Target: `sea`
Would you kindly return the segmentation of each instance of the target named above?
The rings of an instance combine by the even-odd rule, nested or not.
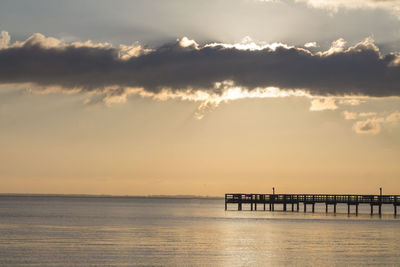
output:
[[[237,212],[237,205],[232,205],[225,211],[223,198],[171,197],[126,197],[92,196],[1,195],[0,200],[0,266],[400,266],[400,218],[393,215],[393,206],[388,205],[384,207],[382,216],[369,214],[370,207],[361,205],[358,216],[354,214],[347,215],[347,206],[339,206],[336,215],[331,212],[325,213],[325,205],[316,206],[315,213],[307,212],[283,212],[277,204],[274,212],[265,211],[259,206],[257,211],[242,210]]]

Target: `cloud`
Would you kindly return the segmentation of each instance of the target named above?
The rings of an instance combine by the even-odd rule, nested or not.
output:
[[[317,47],[318,46],[316,42],[308,42],[304,44],[304,47],[308,48]]]
[[[321,98],[317,99],[313,99],[311,102],[310,112],[311,111],[316,111],[331,110],[335,110],[339,107],[336,104],[336,100],[333,98]]]
[[[399,122],[400,120],[400,112],[394,112],[390,114],[386,117],[386,121],[389,122]]]
[[[324,52],[320,53],[320,55],[329,56],[335,54],[342,53],[345,49],[347,43],[343,38],[339,38],[339,39],[333,42],[332,43],[330,49]]]
[[[11,39],[11,38],[8,32],[4,31],[1,31],[0,34],[0,49],[7,48]]]
[[[382,123],[385,121],[381,118],[372,118],[361,121],[357,121],[353,126],[353,130],[357,133],[360,134],[375,135],[381,132],[382,127]]]
[[[281,0],[255,0],[258,2],[273,3],[281,3]]]
[[[400,0],[295,0],[295,2],[305,3],[309,6],[313,8],[323,9],[327,10],[332,13],[336,13],[340,8],[347,9],[380,9],[385,10],[392,14],[396,16],[400,19]]]
[[[342,113],[346,121],[347,120],[354,120],[358,118],[358,114],[354,112],[344,111]]]
[[[108,106],[126,102],[129,96],[133,94],[161,101],[171,99],[200,102],[198,109],[195,113],[195,118],[199,119],[222,103],[242,99],[298,96],[311,98],[310,111],[337,110],[339,105],[355,106],[366,101],[370,97],[400,96],[400,57],[394,53],[382,55],[372,38],[368,38],[353,46],[346,46],[345,40],[339,39],[333,42],[331,47],[326,51],[313,52],[302,47],[296,47],[280,43],[269,44],[261,42],[255,42],[248,36],[237,44],[215,43],[200,44],[186,37],[156,48],[149,48],[138,44],[114,46],[108,43],[79,42],[67,43],[62,40],[38,34],[34,34],[24,41],[10,43],[11,37],[3,30],[0,34],[0,86],[11,85],[28,88],[29,92],[39,94],[54,92],[88,94],[85,104],[101,102]],[[344,111],[343,115],[346,120],[356,120],[352,128],[356,133],[374,135],[380,133],[384,124],[392,124],[400,121],[400,113],[396,112],[385,116],[370,112],[359,113]]]
[[[347,120],[354,120],[361,117],[376,117],[377,115],[377,113],[375,112],[362,112],[358,113],[354,112],[344,111],[342,113],[346,121]]]
[[[333,42],[331,47],[326,51],[313,52],[302,47],[296,47],[281,43],[254,42],[250,37],[245,37],[240,43],[230,44],[214,42],[201,45],[186,37],[157,48],[149,48],[138,44],[114,46],[108,43],[78,42],[67,43],[61,40],[36,33],[24,41],[10,43],[11,37],[3,30],[0,35],[0,86],[5,85],[24,86],[33,94],[55,92],[70,93],[85,92],[89,97],[84,103],[104,102],[107,106],[126,102],[129,96],[134,94],[159,100],[175,99],[200,102],[195,117],[199,118],[222,103],[238,99],[297,96],[312,98],[310,110],[315,111],[338,109],[338,105],[358,105],[370,97],[400,96],[400,57],[394,53],[382,55],[372,39],[368,38],[353,46],[347,47],[345,40],[339,39]],[[360,122],[356,128],[361,132],[365,132],[368,127]],[[312,42],[308,47],[315,46]],[[358,118],[364,115],[356,114]],[[391,120],[396,118],[394,114]]]
[[[251,91],[257,88],[275,87],[284,90],[303,90],[314,96],[372,96],[379,97],[400,95],[400,66],[392,64],[397,58],[396,54],[381,55],[377,46],[369,38],[352,47],[345,48],[345,42],[341,39],[334,42],[328,51],[313,53],[305,49],[281,44],[263,44],[259,45],[252,43],[228,44],[214,43],[201,46],[187,38],[153,49],[146,49],[139,45],[114,47],[106,43],[94,44],[90,42],[80,43],[65,43],[58,39],[46,37],[40,34],[35,34],[23,42],[9,43],[7,34],[2,34],[0,54],[0,84],[29,83],[40,87],[57,86],[64,90],[103,91],[107,88],[142,88],[145,92],[156,93],[166,90],[173,92],[184,91],[205,91],[214,94],[222,94],[221,90],[213,85],[230,80],[235,86]]]
[[[375,112],[363,112],[359,113],[359,116],[362,117],[370,117],[375,116],[378,114]]]
[[[348,99],[340,99],[339,102],[338,100],[339,104],[344,105],[353,106],[357,106],[361,104],[362,103],[366,102],[367,101],[355,98],[352,98]]]
[[[188,39],[187,37],[183,37],[180,41],[179,38],[177,41],[181,47],[185,48],[190,47],[195,48],[193,49],[198,49],[199,47],[199,45],[193,40]]]
[[[384,125],[392,125],[400,121],[400,112],[393,112],[386,116],[380,115],[382,116],[378,117],[376,112],[363,112],[359,113],[344,111],[343,114],[346,120],[354,120],[358,118],[367,117],[371,117],[364,120],[358,121],[353,124],[353,129],[356,133],[361,134],[375,135],[381,132]]]

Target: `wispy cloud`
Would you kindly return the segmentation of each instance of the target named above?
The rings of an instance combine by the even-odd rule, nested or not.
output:
[[[295,0],[295,2],[305,3],[309,6],[314,8],[325,9],[332,13],[336,13],[340,8],[347,9],[379,9],[386,10],[400,19],[400,0]]]
[[[400,112],[394,112],[387,115],[379,115],[375,112],[361,112],[359,113],[355,112],[343,111],[343,115],[346,120],[353,120],[362,119],[357,121],[353,124],[353,129],[356,133],[360,134],[375,135],[381,132],[384,125],[389,125],[394,124],[400,121]]]
[[[364,100],[357,98],[344,98],[346,99],[341,99],[339,100],[339,104],[344,105],[353,106],[357,106],[364,102],[366,102],[365,98]]]
[[[356,133],[361,134],[375,135],[379,133],[380,133],[382,126],[382,122],[385,121],[381,118],[371,118],[366,120],[360,121],[358,121],[353,125],[353,129]]]
[[[358,118],[358,114],[356,112],[344,111],[342,113],[346,121],[347,120],[354,120]]]
[[[339,107],[336,104],[336,99],[332,98],[316,98],[311,101],[310,111],[316,111],[331,110],[335,110]]]
[[[386,117],[385,121],[388,122],[400,122],[400,112],[395,112],[393,113],[392,113]]]

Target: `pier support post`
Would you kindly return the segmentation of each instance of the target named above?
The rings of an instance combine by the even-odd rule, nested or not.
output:
[[[227,209],[227,203],[225,199],[225,212]]]
[[[274,203],[272,203],[272,211],[274,211]]]
[[[272,211],[272,205],[273,204],[269,203],[269,211]]]
[[[297,202],[297,212],[299,212],[299,202]]]
[[[397,205],[394,205],[394,214],[396,217],[397,213]]]
[[[242,204],[240,201],[238,204],[238,210],[241,211],[242,209]]]
[[[266,203],[264,201],[263,206],[264,212],[266,209],[266,204],[265,206]]]
[[[294,209],[294,203],[292,203],[292,209],[291,209],[293,213]]]
[[[373,205],[372,204],[370,205],[371,211],[370,209],[370,214],[373,215]]]
[[[335,202],[334,207],[334,214],[336,214],[336,208],[337,204]]]
[[[287,204],[285,203],[283,203],[283,211],[287,211]]]
[[[358,203],[356,206],[356,215],[358,215]]]
[[[315,209],[315,203],[313,203],[312,206],[312,213],[314,213]]]
[[[382,215],[382,205],[380,203],[379,208],[379,215]]]
[[[304,212],[308,211],[307,210],[307,205],[308,204],[304,203]]]
[[[326,204],[326,213],[328,213],[328,204]]]
[[[254,206],[256,212],[257,210],[257,203],[254,203]]]
[[[348,214],[350,214],[350,204],[348,204]]]

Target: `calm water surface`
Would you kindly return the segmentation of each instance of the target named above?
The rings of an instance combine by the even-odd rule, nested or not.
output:
[[[235,211],[235,206],[229,207],[233,210],[224,211],[224,199],[125,198],[101,197],[0,196],[0,266],[7,266],[170,266],[248,266],[280,266],[284,265],[311,266],[382,265],[392,266],[400,264],[400,219],[393,216],[392,207],[388,205],[382,217],[369,215],[369,206],[360,207],[361,214],[348,216],[346,206],[339,207],[339,214],[325,214],[325,206],[317,206],[316,213],[304,213],[256,211]]]

